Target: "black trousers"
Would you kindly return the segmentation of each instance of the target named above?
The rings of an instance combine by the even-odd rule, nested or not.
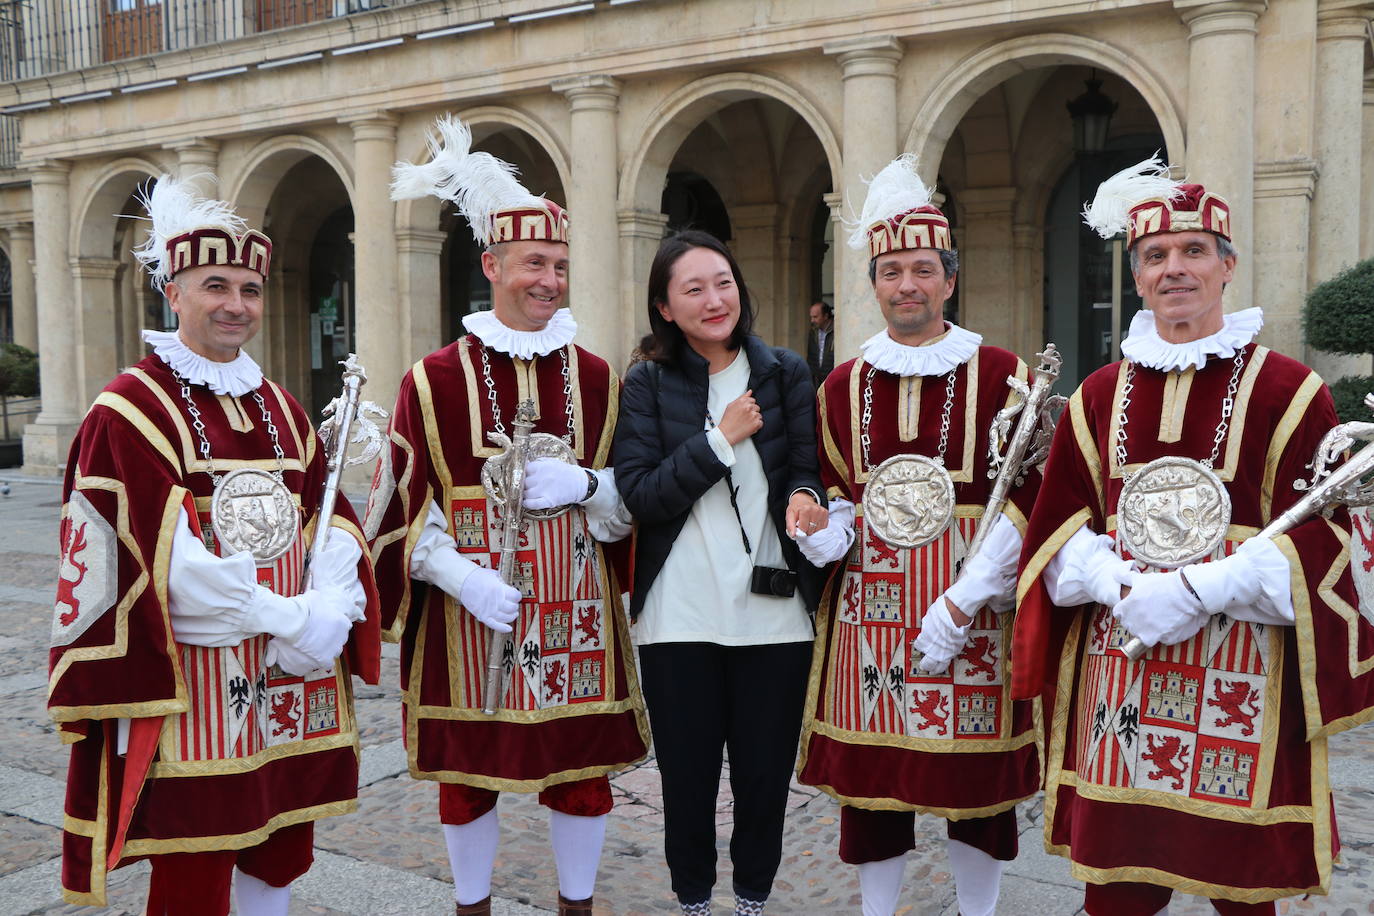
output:
[[[647,706],[662,784],[665,822],[665,853],[675,894],[684,905],[709,900],[716,880],[716,808],[723,749],[728,749],[734,812],[730,851],[736,895],[754,900],[767,899],[780,861],[786,802],[796,758],[812,642],[756,646],[730,647],[707,643],[664,643],[640,647],[641,685]]]

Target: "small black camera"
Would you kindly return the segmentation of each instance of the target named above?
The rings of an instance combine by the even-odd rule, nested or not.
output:
[[[751,588],[751,593],[784,598],[790,598],[795,594],[798,576],[796,572],[785,568],[775,568],[756,566],[752,569]]]

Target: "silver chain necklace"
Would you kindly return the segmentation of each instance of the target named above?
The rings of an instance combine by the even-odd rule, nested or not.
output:
[[[277,468],[272,472],[246,466],[221,475],[216,470],[203,418],[192,397],[189,380],[172,371],[198,438],[200,453],[214,486],[210,502],[211,526],[222,547],[229,553],[250,552],[259,565],[271,563],[287,552],[295,541],[299,530],[299,514],[284,480],[284,455],[278,430],[259,390],[251,391],[272,442]]]
[[[1118,549],[1128,550],[1133,558],[1153,568],[1173,569],[1214,555],[1225,539],[1231,516],[1231,503],[1228,491],[1214,470],[1227,436],[1245,360],[1245,350],[1236,351],[1227,389],[1221,403],[1221,420],[1215,433],[1209,457],[1202,461],[1181,456],[1165,456],[1148,462],[1132,474],[1127,472],[1128,410],[1134,385],[1135,362],[1128,362],[1118,410],[1115,456],[1123,481],[1117,507]]]
[[[565,444],[572,446],[575,430],[575,420],[568,352],[567,346],[559,349],[561,361],[561,369],[567,431],[561,438]],[[483,376],[495,430],[502,435],[506,435],[506,428],[501,418],[494,381],[492,377],[488,346],[480,345]]]
[[[863,396],[863,409],[861,419],[861,444],[863,468],[871,467],[870,457],[873,387],[873,379],[878,369],[870,365],[866,375]],[[946,380],[946,396],[942,409],[939,444],[937,449],[936,460],[943,466],[948,444],[958,365],[948,373]]]

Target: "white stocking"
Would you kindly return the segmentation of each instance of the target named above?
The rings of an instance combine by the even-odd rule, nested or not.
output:
[[[289,883],[286,887],[277,887],[270,885],[258,878],[235,869],[234,874],[234,886],[236,902],[236,912],[241,916],[287,916],[291,892]]]
[[[605,832],[606,816],[577,816],[549,809],[550,837],[558,873],[560,894],[569,901],[581,901],[593,896]]]
[[[961,916],[992,916],[996,908],[1004,863],[980,849],[955,839],[947,839],[947,853],[955,879],[959,908]]]
[[[862,902],[863,916],[891,916],[895,912],[902,888],[902,882],[905,866],[905,854],[887,859],[858,865]]]
[[[496,809],[494,808],[475,820],[463,825],[443,825],[453,878],[455,899],[460,905],[470,905],[481,901],[490,896],[492,872],[499,842],[500,827]]]

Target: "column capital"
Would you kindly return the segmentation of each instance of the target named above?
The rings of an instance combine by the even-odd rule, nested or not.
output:
[[[843,222],[844,214],[843,215],[844,197],[843,192],[830,192],[822,195],[822,199],[825,205],[829,208],[832,221],[839,223]]]
[[[1044,232],[1044,227],[1037,224],[1019,223],[1014,223],[1012,228],[1013,244],[1015,248],[1028,248],[1033,247],[1038,239]]]
[[[616,110],[622,86],[621,80],[605,75],[581,75],[555,80],[550,84],[552,91],[566,96],[572,111],[589,110]]]
[[[0,229],[4,229],[8,234],[11,240],[22,239],[32,240],[34,235],[34,228],[32,222],[26,221],[19,221],[0,224]]]
[[[842,76],[845,80],[859,76],[895,76],[897,64],[903,57],[903,45],[895,36],[864,36],[823,44],[822,49],[825,54],[836,57],[842,69]]]
[[[635,208],[616,211],[619,233],[622,238],[638,238],[651,240],[657,242],[662,239],[668,222],[667,215],[657,211]]]
[[[1363,101],[1364,105],[1374,105],[1374,74],[1365,78],[1363,86]]]
[[[765,227],[774,227],[777,223],[777,215],[780,208],[777,204],[768,203],[737,205],[730,209],[731,225],[740,229],[753,229]]]
[[[217,155],[221,145],[218,140],[199,137],[194,137],[164,144],[163,148],[177,153],[179,161],[213,161]]]
[[[1371,19],[1374,15],[1374,3],[1369,0],[1319,0],[1317,14],[1317,37],[1319,41],[1335,39],[1355,40],[1363,42],[1368,38]]]
[[[435,230],[411,229],[404,229],[396,231],[395,236],[398,253],[403,254],[413,253],[420,254],[440,254],[448,238],[448,233]]]
[[[64,160],[51,159],[35,161],[21,167],[30,174],[32,184],[66,184],[72,165],[70,161]]]
[[[959,201],[966,215],[970,218],[983,215],[1009,212],[1013,207],[1017,194],[1017,188],[1012,186],[969,188],[959,193]]]
[[[1257,19],[1267,8],[1269,0],[1173,0],[1174,8],[1184,23],[1189,26],[1191,40],[1210,35],[1239,32],[1258,34]]]
[[[94,257],[69,258],[69,264],[75,276],[84,279],[114,279],[123,265],[119,259]]]
[[[395,139],[399,118],[387,111],[379,111],[364,116],[340,118],[338,122],[352,127],[354,141],[377,140],[389,141]]]
[[[1290,159],[1261,161],[1254,165],[1254,199],[1300,196],[1311,201],[1320,173],[1320,167],[1317,161],[1302,156]]]

